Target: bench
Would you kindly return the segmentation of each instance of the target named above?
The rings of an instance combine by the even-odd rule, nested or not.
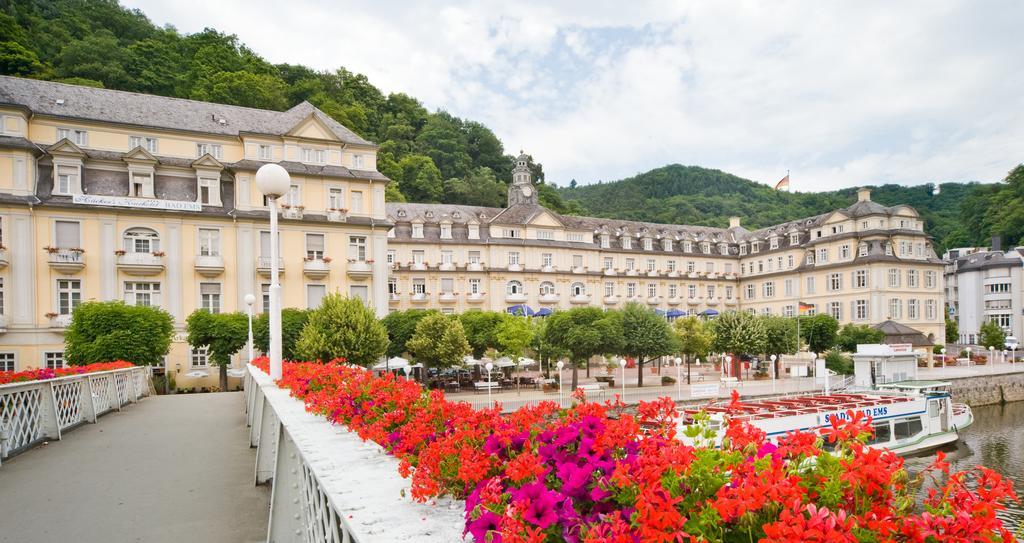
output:
[[[488,382],[484,381],[482,382],[474,382],[474,388],[475,392],[487,391],[488,390],[500,390],[500,384],[495,381]]]
[[[599,396],[603,396],[605,390],[609,388],[607,383],[600,382],[598,383],[594,383],[582,384],[577,387],[578,389],[582,390],[584,394],[588,396],[592,394],[595,394]]]

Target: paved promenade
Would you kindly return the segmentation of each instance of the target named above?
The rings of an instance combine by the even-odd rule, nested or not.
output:
[[[106,542],[246,543],[265,540],[269,505],[269,488],[253,486],[254,449],[246,448],[248,436],[241,392],[147,397],[139,402],[66,434],[63,440],[33,449],[4,462],[0,470],[0,543],[66,542],[89,543]]]

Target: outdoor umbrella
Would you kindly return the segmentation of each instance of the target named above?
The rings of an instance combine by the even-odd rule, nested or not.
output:
[[[535,315],[535,311],[523,303],[518,305],[507,307],[507,312],[510,314],[520,316],[526,316],[531,317]]]
[[[715,316],[719,315],[719,311],[712,309],[707,309],[703,311],[702,310],[701,315],[708,316]]]
[[[675,318],[683,316],[687,315],[686,314],[685,312],[677,309],[671,309],[667,311],[666,316],[669,318]]]
[[[550,308],[546,307],[542,307],[536,311],[535,316],[540,317],[545,317],[551,315],[553,312]]]

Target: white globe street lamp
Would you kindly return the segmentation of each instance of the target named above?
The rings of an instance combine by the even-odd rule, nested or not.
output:
[[[626,359],[620,358],[618,363],[619,363],[621,370],[621,375],[622,381],[621,385],[622,391],[622,402],[625,403],[625,368],[627,364]]]
[[[245,295],[244,301],[247,306],[248,328],[248,360],[247,364],[251,362],[254,358],[253,331],[252,323],[253,317],[253,306],[256,300],[255,296],[250,293]]]
[[[777,355],[774,354],[770,355],[772,378],[772,384],[773,394],[776,393],[777,366],[776,365]]]
[[[989,373],[993,373],[993,367],[995,362],[995,358],[994,353],[995,353],[994,346],[989,346],[989,355],[988,359]]]
[[[565,365],[563,361],[559,360],[556,365],[558,372],[559,396],[559,406],[563,408],[563,404],[562,377],[562,371]]]
[[[291,184],[290,176],[284,168],[274,163],[269,163],[260,167],[255,176],[255,183],[258,189],[268,198],[270,216],[271,276],[271,284],[269,288],[270,306],[269,324],[270,346],[270,375],[273,380],[279,380],[282,376],[281,298],[278,266],[279,250],[277,204],[278,198],[289,192]]]
[[[488,401],[488,407],[492,406],[491,405],[491,370],[494,368],[493,363],[489,362],[485,364],[485,368],[487,372],[487,379]]]

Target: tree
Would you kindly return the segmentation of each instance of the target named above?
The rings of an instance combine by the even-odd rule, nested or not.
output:
[[[287,107],[286,88],[284,82],[274,75],[264,74],[255,74],[248,71],[237,71],[233,72],[217,72],[208,79],[201,81],[191,94],[191,98],[201,100],[263,109],[282,110]]]
[[[417,154],[411,154],[404,157],[391,168],[382,167],[381,172],[396,181],[401,192],[409,201],[420,202],[440,202],[444,192],[441,173],[430,157]]]
[[[508,356],[518,363],[518,359],[523,356],[526,350],[532,343],[535,332],[535,328],[527,317],[516,317],[510,316],[502,321],[497,327],[495,332],[495,336],[502,353]]]
[[[283,308],[281,324],[282,330],[282,358],[286,360],[292,360],[296,359],[295,346],[312,310],[293,308]],[[258,350],[265,353],[269,352],[269,313],[266,312],[254,317],[253,324],[253,331],[254,347]]]
[[[389,343],[385,356],[391,357],[400,356],[407,352],[407,342],[413,337],[419,320],[437,311],[418,309],[410,309],[405,311],[397,311],[390,313],[380,321],[388,331]]]
[[[711,322],[710,327],[714,334],[713,349],[718,352],[732,353],[736,355],[745,353],[750,354],[763,353],[766,343],[766,333],[764,321],[745,311],[730,311],[721,314]]]
[[[432,312],[420,320],[416,325],[416,330],[413,336],[407,343],[407,348],[417,361],[427,367],[438,368],[446,368],[461,365],[464,358],[470,351],[470,346],[467,340],[461,323],[458,318],[453,315],[448,315]]]
[[[69,364],[78,365],[119,360],[127,361],[137,365],[160,365],[169,349],[174,331],[173,317],[162,309],[144,306],[129,306],[120,301],[104,302],[84,302],[77,306],[72,314],[72,321],[65,333],[65,357]]]
[[[650,359],[670,354],[676,347],[673,335],[665,318],[658,315],[653,311],[638,303],[632,302],[625,305],[619,312],[618,316],[621,324],[622,334],[622,340],[621,353],[637,359],[638,387],[643,387],[643,371],[645,363]]]
[[[463,326],[467,340],[471,346],[473,357],[482,358],[489,349],[497,349],[499,345],[496,335],[498,325],[510,316],[505,313],[490,311],[471,310],[461,314],[459,318]]]
[[[679,349],[685,356],[687,365],[687,384],[690,384],[690,369],[691,359],[696,357],[705,356],[709,353],[714,340],[713,334],[703,319],[693,316],[676,319],[673,324],[673,330],[677,337]]]
[[[376,318],[373,312],[360,299],[345,297],[339,294],[329,294],[323,298],[321,306],[311,312],[295,346],[295,353],[298,358],[312,361],[317,360],[325,363],[342,357],[349,363],[367,367],[376,362],[386,351],[388,343],[387,330]]]
[[[791,354],[796,352],[798,348],[795,319],[778,316],[766,316],[762,318],[765,329],[765,355],[770,359],[771,354],[779,357],[783,354]],[[778,365],[772,362],[772,375],[774,379],[778,377],[777,371]]]
[[[35,53],[16,42],[10,41],[0,42],[0,73],[24,77],[38,77],[45,74],[46,67],[40,62]]]
[[[1006,338],[1006,333],[995,321],[989,320],[982,324],[979,331],[979,344],[987,350],[991,347],[1001,351],[1005,348]]]
[[[950,344],[954,344],[959,342],[959,331],[958,322],[954,319],[950,319],[948,311],[947,310],[945,318],[945,343]]]
[[[819,314],[810,317],[806,317],[801,320],[801,333],[802,337],[807,343],[812,352],[823,353],[835,346],[837,338],[837,333],[839,326],[838,321],[830,315],[824,314]]]
[[[506,205],[507,193],[507,185],[497,179],[490,168],[482,167],[473,170],[463,177],[449,179],[444,182],[444,203],[451,203],[495,207],[502,207]]]
[[[207,348],[209,359],[213,364],[219,367],[219,381],[221,390],[227,390],[227,368],[231,362],[231,357],[239,351],[248,342],[248,328],[247,315],[240,313],[223,313],[213,314],[203,308],[194,312],[186,319],[186,328],[188,335],[188,342],[194,348]]]
[[[609,352],[617,352],[622,344],[622,332],[617,322],[602,310],[595,307],[581,307],[557,312],[546,318],[548,322],[545,332],[545,338],[554,348],[568,354],[572,368],[572,378],[571,387],[574,391],[578,385],[578,369],[581,364],[585,363],[593,356]]]
[[[885,333],[882,331],[867,325],[856,325],[851,323],[843,326],[838,333],[835,345],[840,350],[846,352],[855,352],[858,344],[877,344],[882,343],[885,339]]]

